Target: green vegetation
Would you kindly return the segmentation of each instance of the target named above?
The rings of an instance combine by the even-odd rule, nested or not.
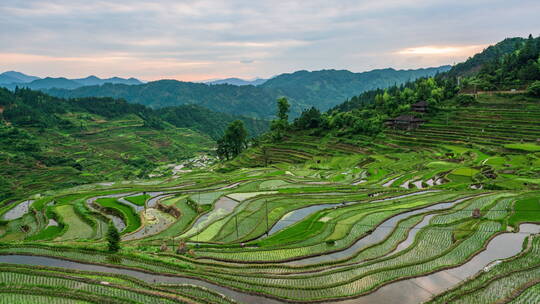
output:
[[[182,161],[199,153],[208,153],[213,145],[212,140],[206,136],[188,129],[179,129],[154,117],[151,110],[139,105],[128,104],[124,101],[107,98],[92,98],[73,100],[61,100],[38,92],[20,89],[13,93],[0,88],[0,105],[4,110],[0,117],[0,170],[3,174],[0,178],[0,201],[10,197],[18,197],[52,188],[57,189],[95,182],[146,177],[159,165]]]
[[[242,121],[236,120],[229,125],[226,131],[224,136],[218,141],[218,145],[216,153],[222,159],[228,160],[237,156],[247,147],[247,133],[245,129]]]
[[[115,226],[111,223],[108,226],[107,237],[108,247],[108,251],[114,253],[119,251],[120,249],[120,235],[118,231]]]
[[[510,218],[509,217],[508,223],[516,228],[520,223],[529,222],[540,222],[540,201],[536,195],[532,197],[526,198],[518,200],[514,203],[514,212]]]
[[[151,197],[151,196],[147,194],[142,194],[144,195],[133,196],[129,196],[125,197],[126,200],[136,205],[141,206],[145,206],[146,201]]]
[[[534,38],[531,34],[527,39],[517,45],[515,51],[507,53],[484,64],[478,74],[467,81],[472,84],[476,84],[481,90],[498,90],[521,89],[525,89],[527,84],[540,80],[540,64],[539,60],[540,50],[540,37]]]
[[[527,88],[527,92],[530,96],[535,97],[540,97],[540,81],[535,81]]]
[[[218,112],[267,119],[275,112],[274,100],[285,95],[291,99],[291,111],[295,117],[304,109],[313,106],[325,110],[339,104],[345,99],[365,91],[397,85],[422,77],[428,77],[449,69],[449,65],[444,67],[413,70],[402,70],[386,69],[360,73],[354,73],[342,70],[300,71],[290,74],[282,74],[275,77],[258,86],[210,85],[199,83],[184,82],[173,80],[160,80],[140,85],[106,84],[99,86],[87,86],[71,90],[63,89],[48,89],[45,93],[64,98],[76,98],[98,96],[105,96],[124,99],[130,102],[157,108],[194,104]],[[204,121],[212,123],[209,119],[202,117]]]
[[[113,198],[101,198],[96,200],[96,203],[103,207],[112,213],[116,215],[121,217],[125,223],[126,227],[122,232],[124,234],[132,232],[138,229],[141,225],[141,221],[139,215],[135,213],[132,207],[126,205],[119,202]]]
[[[526,143],[528,144],[507,144],[503,147],[510,149],[521,150],[531,152],[540,152],[540,145],[535,144],[531,143]]]
[[[491,66],[493,49],[444,75],[420,79],[402,86],[368,92],[326,113],[310,107],[291,123],[287,118],[295,103],[280,98],[270,132],[247,144],[247,135],[240,121],[233,122],[221,144],[228,142],[228,151],[218,150],[224,161],[212,164],[195,161],[188,169],[179,165],[181,173],[140,180],[47,188],[47,192],[30,188],[24,197],[13,188],[0,207],[0,260],[20,262],[28,259],[11,255],[46,256],[107,267],[113,273],[133,274],[133,270],[143,271],[144,283],[128,276],[26,266],[0,264],[0,293],[16,301],[52,301],[65,292],[65,298],[91,302],[160,302],[230,303],[234,300],[258,303],[268,297],[291,302],[315,303],[367,296],[398,303],[402,298],[403,285],[414,300],[436,303],[476,303],[537,302],[540,264],[540,170],[540,155],[536,147],[539,136],[540,101],[525,92],[469,92],[463,83],[483,80],[483,86],[495,83],[485,73],[495,74],[509,80],[524,80],[529,60],[522,59],[534,39],[523,40]],[[414,115],[423,122],[403,128],[384,122],[396,115]],[[25,140],[32,130],[10,134],[10,144],[33,149]],[[57,125],[68,115],[60,114],[35,121]],[[11,186],[18,180],[7,177],[2,182]],[[464,280],[453,278],[454,273],[467,274]],[[27,157],[47,151],[37,149]],[[3,127],[29,129],[14,125]],[[122,204],[124,198],[133,204]],[[6,153],[17,154],[14,148]]]

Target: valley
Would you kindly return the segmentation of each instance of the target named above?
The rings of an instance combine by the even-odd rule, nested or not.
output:
[[[32,288],[23,278],[31,272],[41,286],[34,294],[53,296],[62,281],[88,285],[88,294],[69,295],[82,300],[94,297],[110,300],[113,293],[146,302],[181,301],[228,303],[234,301],[255,303],[342,301],[353,297],[352,304],[403,300],[400,290],[407,288],[411,294],[404,304],[430,300],[435,304],[465,294],[486,302],[515,296],[514,288],[524,292],[534,287],[535,272],[540,262],[537,257],[539,225],[526,223],[540,211],[537,200],[539,181],[534,167],[540,160],[534,149],[522,148],[521,142],[537,136],[536,129],[530,127],[530,116],[540,110],[538,101],[524,97],[479,95],[477,104],[466,109],[450,109],[444,112],[460,120],[436,116],[417,130],[403,131],[388,129],[368,144],[331,138],[321,141],[309,136],[295,136],[270,149],[268,166],[261,166],[259,149],[251,149],[229,165],[250,166],[223,173],[196,170],[175,178],[155,179],[150,182],[118,182],[88,185],[45,192],[28,197],[27,209],[8,215],[21,203],[13,202],[2,208],[0,259],[4,263],[2,276],[9,275],[11,284],[21,284],[9,294]],[[113,222],[122,235],[122,251],[113,255],[106,252],[104,238],[107,219],[114,215]],[[495,294],[490,291],[518,273],[521,280]],[[480,116],[488,108],[500,109],[497,122]],[[92,273],[108,273],[96,282]],[[28,265],[38,265],[40,270],[29,270]],[[520,105],[506,110],[504,104]],[[526,116],[518,108],[528,108]],[[96,209],[95,204],[109,207]]]
[[[344,46],[333,42],[339,31],[324,32],[308,21],[305,41],[292,36],[265,42],[254,39],[250,27],[262,29],[258,21],[233,32],[228,9],[213,24],[199,18],[211,7],[189,4],[160,6],[155,4],[144,7],[145,20],[130,28],[144,33],[162,25],[155,16],[167,11],[167,28],[173,26],[169,16],[189,19],[189,25],[181,33],[203,33],[195,24],[209,24],[222,41],[197,36],[197,46],[174,47],[174,36],[139,39],[129,30],[129,48],[148,51],[137,55],[121,52],[83,58],[5,54],[20,66],[40,71],[43,60],[53,60],[58,67],[72,62],[67,75],[95,70],[102,64],[112,64],[106,75],[138,68],[140,75],[172,75],[176,78],[143,82],[133,77],[38,77],[10,71],[0,75],[0,303],[183,303],[196,304],[269,303],[400,303],[405,304],[428,303],[540,303],[540,37],[508,38],[490,46],[477,44],[460,46],[441,34],[448,45],[380,47],[375,54],[363,38],[361,46],[352,47],[355,56],[342,58],[331,52]],[[368,69],[361,73],[325,68],[321,57],[337,66],[354,58],[372,58],[366,67],[379,66],[374,57],[390,58],[389,62],[440,63],[448,53],[470,52],[480,46],[483,50],[458,64],[412,69]],[[265,76],[285,64],[292,69],[305,61],[309,57],[314,71],[301,70],[248,81],[225,75],[232,72],[247,76],[266,65]],[[325,13],[342,29],[361,11],[343,15],[334,7]],[[106,5],[108,15],[131,15],[139,3]],[[301,25],[286,23],[281,17],[272,21],[272,39]],[[31,13],[36,22],[51,11],[62,16],[68,8],[58,3]],[[324,55],[312,56],[320,35],[333,38],[323,46]],[[109,35],[105,41],[88,39],[105,50],[118,48]],[[257,49],[253,57],[242,55],[241,48]],[[182,78],[215,80],[204,83],[177,80]],[[283,11],[300,10],[306,4],[290,7],[283,4]],[[299,53],[279,53],[285,44]],[[410,33],[401,19],[399,35]],[[22,16],[33,8],[11,10]],[[415,39],[430,40],[413,29]],[[243,15],[255,14],[241,4]],[[105,4],[87,4],[94,10]],[[84,44],[88,54],[94,45]],[[60,75],[56,65],[51,74]]]

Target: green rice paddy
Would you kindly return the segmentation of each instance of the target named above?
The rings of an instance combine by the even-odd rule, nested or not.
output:
[[[529,118],[540,117],[540,105],[524,99],[519,101],[529,112],[525,118],[515,111],[506,111],[503,97],[481,97],[474,107],[479,111],[448,109],[448,115],[461,118],[447,125],[445,116],[435,116],[415,131],[387,130],[377,137],[368,139],[318,138],[299,134],[271,147],[269,166],[263,166],[260,147],[253,147],[230,163],[188,172],[179,177],[60,189],[27,194],[33,201],[26,212],[8,214],[21,200],[0,209],[0,261],[12,255],[52,257],[94,265],[108,266],[108,271],[74,270],[43,265],[38,267],[0,263],[0,298],[16,302],[178,303],[263,303],[267,301],[311,303],[344,299],[367,300],[409,283],[407,291],[416,302],[446,303],[536,303],[539,298],[540,238],[534,224],[540,224],[540,156],[531,141],[540,137],[540,130]],[[120,252],[108,253],[104,230],[112,213],[126,223]],[[471,277],[436,281],[446,286],[427,295],[425,277],[471,266]],[[126,268],[142,271],[149,277],[145,280],[111,271]],[[496,247],[499,238],[509,238],[510,248]],[[501,119],[488,119],[493,114],[481,108],[496,108]],[[90,203],[94,197],[101,208],[93,209]],[[146,203],[147,212],[136,211]],[[510,249],[515,250],[501,257],[496,256]],[[134,205],[121,204],[120,197]],[[140,233],[137,238],[128,238],[132,233]],[[484,257],[483,253],[493,254],[494,258]]]

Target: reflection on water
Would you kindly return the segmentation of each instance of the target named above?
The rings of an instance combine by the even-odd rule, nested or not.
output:
[[[435,295],[455,286],[464,280],[476,274],[493,261],[508,258],[517,254],[521,251],[523,242],[530,234],[540,233],[540,225],[530,224],[522,224],[520,227],[520,233],[505,233],[497,236],[491,240],[486,249],[461,266],[436,272],[432,274],[418,278],[408,279],[389,284],[370,294],[359,298],[335,302],[331,303],[348,304],[353,304],[394,303],[407,304],[420,303],[428,300]]]
[[[30,205],[35,201],[33,200],[27,200],[20,203],[16,206],[5,213],[2,218],[4,220],[12,220],[17,219],[21,217],[25,214],[28,213]]]
[[[115,274],[124,274],[144,281],[148,283],[188,284],[206,287],[242,303],[253,303],[270,304],[283,303],[279,301],[270,299],[260,296],[246,294],[216,285],[205,281],[175,276],[166,276],[119,268],[81,263],[52,258],[36,256],[14,255],[0,255],[0,263],[20,264],[29,265],[35,265],[64,268]],[[110,261],[115,263],[118,261]]]
[[[454,201],[436,204],[419,209],[399,214],[384,221],[370,234],[363,238],[357,241],[350,247],[344,250],[324,255],[311,257],[293,261],[286,263],[293,265],[305,265],[317,263],[327,262],[348,257],[361,249],[384,240],[393,230],[398,223],[400,221],[408,217],[434,210],[439,210],[449,208],[470,198],[462,198]],[[429,219],[434,215],[431,215],[425,219],[411,231],[409,237],[392,254],[405,248],[413,241],[417,231],[429,223]]]
[[[321,210],[335,207],[345,205],[352,205],[360,203],[366,203],[366,202],[359,201],[357,202],[346,202],[340,203],[324,204],[314,205],[294,210],[284,215],[269,231],[268,235],[271,235],[292,225],[304,219],[309,215]],[[390,200],[394,200],[427,193],[436,192],[438,190],[427,190],[423,191],[420,191],[387,198],[374,200],[367,203],[374,203],[386,201]],[[266,237],[266,235],[262,235],[259,239]]]

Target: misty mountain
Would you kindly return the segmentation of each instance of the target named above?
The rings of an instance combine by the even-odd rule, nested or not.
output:
[[[134,85],[140,84],[144,83],[134,78],[127,79],[116,77],[102,79],[93,75],[85,78],[75,79],[70,79],[63,77],[56,78],[52,77],[40,78],[35,76],[31,76],[18,72],[10,71],[0,74],[0,85],[9,89],[13,89],[16,87],[25,87],[36,90],[40,90],[56,88],[61,89],[73,89],[85,86],[98,85],[102,85],[106,83]]]
[[[213,85],[220,84],[227,84],[234,85],[238,86],[249,85],[257,86],[262,84],[268,80],[266,79],[256,78],[255,80],[251,80],[251,81],[238,78],[225,78],[227,79],[222,79],[204,82],[207,84]]]
[[[144,82],[142,82],[137,79],[132,77],[127,79],[116,77],[115,77],[104,79],[99,78],[93,75],[92,75],[85,78],[78,79],[74,79],[72,80],[84,86],[101,85],[107,83],[119,84],[134,85],[142,84]]]
[[[1,74],[0,75],[0,84],[22,83],[27,83],[41,78],[34,76],[30,76],[19,72],[13,71],[8,71]]]

